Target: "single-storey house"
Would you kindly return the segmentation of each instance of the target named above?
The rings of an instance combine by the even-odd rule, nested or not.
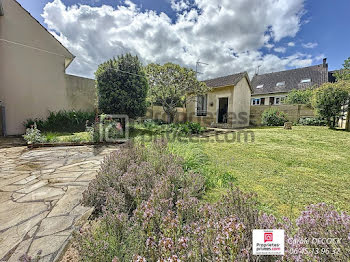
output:
[[[42,118],[47,116],[49,111],[68,110],[94,110],[95,90],[94,80],[68,75],[64,72],[74,59],[74,55],[66,48],[15,0],[0,0],[0,102],[1,110],[0,118],[1,126],[0,134],[15,135],[23,134],[25,130],[23,123],[30,118]]]
[[[251,82],[253,90],[251,101],[251,106],[268,105],[280,105],[286,97],[290,91],[294,89],[301,90],[309,88],[313,86],[318,86],[329,81],[328,78],[328,65],[325,57],[323,64],[301,68],[258,75],[257,73],[253,78]]]
[[[250,101],[252,90],[249,77],[246,71],[241,73],[235,74],[208,80],[204,81],[211,89],[207,94],[198,96],[187,104],[186,108],[187,116],[187,121],[196,122],[200,123],[205,126],[234,128],[245,127],[249,125],[250,105]]]

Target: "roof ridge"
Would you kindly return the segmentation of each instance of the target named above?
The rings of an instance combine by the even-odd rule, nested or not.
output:
[[[223,76],[212,78],[204,80],[203,81],[203,82],[208,81],[214,80],[227,77],[231,76],[235,76],[240,74],[244,74],[248,72],[244,71],[243,72],[235,73],[236,74],[231,74]]]
[[[271,72],[263,74],[255,74],[253,77],[253,78],[257,76],[261,76],[266,75],[279,73],[291,71],[306,69],[314,67],[320,67],[324,68],[323,65],[324,64],[318,64],[316,65],[310,66],[297,68],[284,70],[281,71]]]

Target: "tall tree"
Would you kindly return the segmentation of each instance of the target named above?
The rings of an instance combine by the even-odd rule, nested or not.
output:
[[[176,107],[182,106],[187,102],[191,100],[196,96],[200,94],[205,94],[209,89],[206,84],[197,80],[195,72],[191,69],[185,68],[173,63],[167,63],[163,65],[155,64],[149,64],[146,68],[150,87],[149,90],[149,98],[151,102],[161,104],[165,113],[167,114],[169,122],[173,122],[177,113]]]
[[[339,70],[335,71],[334,75],[337,81],[350,81],[350,57],[344,61],[343,68]]]
[[[148,89],[148,82],[142,65],[137,56],[133,56],[130,54],[127,54],[120,56],[116,59],[114,58],[107,61],[100,65],[95,73],[96,79],[96,83],[98,94],[98,105],[100,113],[111,114],[125,114],[132,118],[143,116],[146,112],[147,107],[146,100]]]
[[[339,117],[342,111],[342,107],[347,103],[349,97],[349,93],[346,86],[344,81],[340,82],[334,83],[326,83],[314,91],[314,93],[312,101],[312,105],[316,110],[319,115],[327,120],[328,126],[334,128]]]
[[[336,79],[337,82],[344,81],[345,81],[345,85],[346,85],[349,92],[349,100],[347,104],[348,110],[347,108],[347,113],[345,129],[349,131],[350,131],[350,56],[349,58],[345,60],[343,65],[343,69],[336,71],[334,75],[335,75]]]

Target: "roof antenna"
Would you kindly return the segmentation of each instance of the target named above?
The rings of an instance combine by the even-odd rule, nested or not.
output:
[[[258,75],[259,75],[259,73],[261,65],[259,65],[255,74]]]
[[[202,73],[198,71],[198,67],[201,65],[209,65],[209,64],[202,62],[201,63],[199,58],[198,61],[196,63],[196,72],[195,70],[196,74],[196,79],[198,75],[198,74],[202,74]]]

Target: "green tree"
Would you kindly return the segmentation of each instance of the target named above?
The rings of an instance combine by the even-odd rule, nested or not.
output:
[[[125,114],[132,118],[143,116],[145,115],[147,107],[146,99],[148,90],[148,82],[142,65],[137,56],[133,56],[129,53],[107,61],[100,65],[95,73],[98,95],[98,103],[99,113],[112,114]]]
[[[350,57],[344,61],[343,68],[339,70],[335,71],[334,75],[337,81],[350,81]]]
[[[328,126],[334,128],[339,117],[342,111],[342,107],[346,104],[349,97],[349,93],[346,87],[345,82],[338,82],[336,83],[325,83],[319,88],[315,90],[312,100],[312,104],[318,114],[319,115],[327,120]]]
[[[285,104],[304,104],[310,106],[311,106],[311,99],[313,95],[313,89],[300,90],[294,89],[288,94],[288,95],[284,101]]]
[[[336,81],[338,82],[342,81],[346,81],[346,86],[349,92],[349,98],[350,96],[350,56],[349,58],[345,60],[343,65],[343,69],[340,70],[335,72]],[[345,128],[346,130],[350,131],[350,106],[348,101],[348,106],[346,122]],[[350,98],[349,99],[350,101]]]
[[[205,94],[209,89],[206,84],[197,80],[195,72],[191,69],[185,68],[173,63],[167,63],[163,65],[155,64],[150,64],[145,68],[148,75],[149,84],[150,86],[148,99],[153,103],[157,103],[161,104],[165,113],[167,114],[169,122],[173,122],[177,113],[176,107],[182,106],[199,94]]]

